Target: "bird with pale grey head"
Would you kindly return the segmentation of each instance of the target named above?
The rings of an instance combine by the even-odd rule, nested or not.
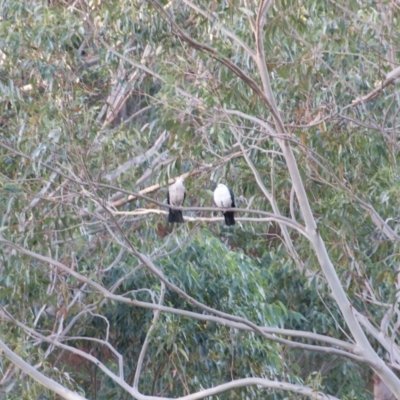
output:
[[[167,204],[178,207],[182,206],[183,203],[186,197],[186,190],[183,183],[183,179],[181,177],[177,177],[174,184],[170,185],[168,190],[167,197]],[[170,207],[168,217],[168,223],[184,223],[183,215],[181,210],[175,210]]]

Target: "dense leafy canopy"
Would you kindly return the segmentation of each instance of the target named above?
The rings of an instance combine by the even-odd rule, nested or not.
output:
[[[394,81],[385,77],[399,65],[399,8],[394,2],[318,1],[195,1],[37,1],[3,0],[0,14],[0,339],[30,366],[72,391],[90,399],[130,398],[145,395],[175,398],[246,378],[262,378],[264,382],[230,387],[235,390],[208,393],[209,398],[301,398],[307,388],[345,399],[372,399],[372,367],[383,381],[388,372],[375,367],[379,358],[396,370],[400,365],[398,342],[399,189],[398,136],[400,96]],[[7,399],[53,398],[54,390],[24,370],[12,358],[0,356],[0,389]],[[167,226],[165,201],[167,186],[178,176],[186,177],[186,224]],[[221,180],[235,192],[238,210],[234,229],[224,226],[221,214],[212,205],[212,191]],[[345,293],[376,354],[367,353],[345,313],[339,290]],[[318,229],[312,230],[292,166],[298,171]],[[321,249],[313,240],[314,230],[323,241],[334,269],[328,269]],[[329,271],[337,274],[342,289],[338,290]],[[267,382],[282,382],[281,391]],[[290,144],[294,159],[284,150]]]

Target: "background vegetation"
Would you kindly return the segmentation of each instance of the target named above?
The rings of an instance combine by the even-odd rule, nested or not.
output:
[[[400,398],[399,313],[399,164],[399,94],[396,79],[399,75],[400,11],[397,2],[226,0],[205,2],[186,0],[35,1],[3,0],[0,4],[0,398],[11,399],[51,399],[56,395],[70,399],[154,399],[158,398],[285,399],[283,398],[380,399],[383,382]],[[167,225],[166,189],[178,175],[186,178],[185,225]],[[225,182],[236,194],[236,226],[228,229],[211,199],[216,183]]]

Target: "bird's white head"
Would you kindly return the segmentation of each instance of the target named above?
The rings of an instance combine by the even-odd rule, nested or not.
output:
[[[185,180],[181,177],[177,177],[175,181],[175,183],[179,183],[183,185],[184,181]]]

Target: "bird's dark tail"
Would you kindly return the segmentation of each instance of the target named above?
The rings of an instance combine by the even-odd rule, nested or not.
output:
[[[183,217],[182,212],[181,210],[175,210],[169,209],[168,222],[171,223],[183,223],[184,221]]]
[[[225,212],[224,215],[226,225],[229,226],[235,225],[234,212],[232,212],[228,211],[230,212]]]

